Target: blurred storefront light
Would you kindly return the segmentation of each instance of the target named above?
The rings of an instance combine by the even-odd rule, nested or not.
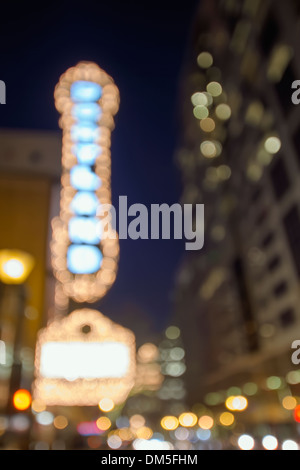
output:
[[[49,324],[45,329],[40,331],[37,343],[35,364],[36,378],[34,385],[34,399],[49,405],[99,405],[100,409],[107,412],[113,409],[114,405],[123,402],[134,385],[135,379],[135,338],[131,331],[116,324],[95,310],[84,309],[75,311],[62,320],[58,319]]]

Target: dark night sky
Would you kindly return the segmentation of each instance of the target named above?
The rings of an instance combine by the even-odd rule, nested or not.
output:
[[[7,105],[0,107],[0,127],[58,130],[58,115],[53,104],[53,90],[61,74],[69,67],[82,60],[91,60],[96,62],[112,76],[120,90],[121,104],[112,138],[112,180],[113,202],[117,203],[119,195],[127,195],[129,204],[139,202],[148,206],[153,203],[173,203],[178,201],[180,194],[180,176],[174,165],[174,152],[177,140],[178,84],[194,12],[198,2],[194,0],[186,0],[177,3],[166,0],[156,1],[99,1],[95,2],[83,1],[79,2],[63,1],[56,6],[52,1],[47,7],[40,2],[34,11],[26,1],[21,8],[14,3],[0,18],[0,33],[1,49],[0,78],[6,82],[7,92]],[[108,295],[98,304],[103,313],[116,318],[131,311],[133,317],[142,319],[146,327],[148,322],[153,322],[155,328],[163,327],[172,310],[170,299],[174,273],[184,251],[184,245],[182,241],[152,240],[129,241],[124,239],[121,243],[121,255],[117,280]]]

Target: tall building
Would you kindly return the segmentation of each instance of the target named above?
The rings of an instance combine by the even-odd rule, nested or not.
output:
[[[9,386],[11,378],[14,352],[17,346],[21,367],[20,375],[17,379],[19,387],[30,388],[33,377],[35,341],[38,330],[53,313],[55,284],[51,270],[49,243],[51,235],[51,218],[59,212],[61,143],[60,135],[55,132],[6,129],[0,129],[0,226],[0,254],[4,250],[20,251],[30,255],[33,260],[33,267],[25,283],[25,290],[20,291],[17,286],[0,283],[0,340],[5,346],[5,355],[0,365],[0,414],[6,411],[9,398]]]
[[[205,203],[205,242],[202,251],[187,253],[178,271],[175,307],[178,324],[182,329],[187,355],[187,379],[191,402],[204,400],[207,394],[235,386],[241,389],[250,381],[265,390],[268,377],[278,377],[282,387],[289,386],[286,375],[298,367],[291,362],[291,343],[300,337],[300,299],[299,294],[300,256],[300,107],[292,103],[292,83],[300,77],[300,6],[298,1],[234,0],[202,0],[192,28],[190,45],[183,70],[180,94],[182,104],[181,133],[176,159],[182,174],[183,189],[182,203]],[[293,380],[291,385],[297,388],[298,380]]]

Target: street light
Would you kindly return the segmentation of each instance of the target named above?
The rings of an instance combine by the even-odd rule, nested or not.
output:
[[[12,249],[4,249],[0,251],[0,281],[4,287],[2,302],[5,296],[13,296],[16,300],[15,309],[14,313],[16,318],[16,323],[14,341],[13,358],[13,362],[10,379],[9,392],[9,398],[7,406],[7,413],[10,414],[13,409],[12,395],[19,389],[21,377],[21,361],[20,354],[23,324],[26,295],[25,283],[33,268],[34,264],[34,259],[32,255],[24,251]]]
[[[24,283],[28,277],[31,272],[34,265],[34,260],[33,256],[25,252],[18,250],[0,250],[0,279],[2,283],[11,285],[13,284],[19,285]]]

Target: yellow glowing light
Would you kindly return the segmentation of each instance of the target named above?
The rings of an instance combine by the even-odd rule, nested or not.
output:
[[[207,415],[204,415],[200,417],[198,423],[200,428],[206,430],[208,430],[212,428],[214,424],[214,421],[212,417]]]
[[[34,260],[33,256],[29,254],[19,250],[0,250],[0,279],[2,283],[9,284],[20,284],[25,282],[32,270],[34,265]]]
[[[215,97],[217,97],[221,95],[223,90],[221,84],[217,82],[210,82],[207,86],[206,88],[208,93],[212,96]]]
[[[108,412],[112,411],[114,407],[114,403],[112,399],[110,398],[103,398],[99,403],[98,405],[100,410],[104,412]]]
[[[60,405],[65,406],[96,406],[104,399],[110,399],[116,405],[124,402],[135,383],[136,365],[135,338],[131,331],[116,324],[96,310],[85,309],[75,311],[63,318],[57,318],[39,332],[35,357],[35,371],[36,379],[33,387],[34,399],[41,401],[48,406]]]
[[[93,82],[101,87],[102,93],[97,103],[101,110],[96,123],[95,143],[100,149],[99,154],[95,159],[93,174],[101,180],[101,186],[93,192],[98,201],[99,208],[111,203],[111,155],[110,151],[111,143],[111,134],[114,128],[114,117],[119,107],[119,91],[112,78],[96,64],[87,62],[82,62],[73,67],[69,68],[61,77],[55,89],[55,106],[61,115],[59,124],[63,131],[62,148],[62,187],[60,205],[60,216],[54,219],[52,224],[53,232],[51,247],[52,264],[55,277],[62,286],[65,295],[72,298],[77,302],[94,302],[103,297],[115,281],[119,256],[119,243],[117,233],[112,229],[111,222],[102,214],[95,214],[104,233],[99,244],[103,258],[99,269],[94,273],[75,274],[68,269],[67,258],[67,253],[70,241],[68,229],[69,221],[74,214],[71,205],[73,199],[78,192],[71,184],[71,169],[78,164],[71,131],[76,120],[73,113],[74,103],[71,98],[71,89],[74,82],[83,81]]]
[[[177,429],[179,423],[178,419],[174,416],[166,416],[162,418],[161,423],[162,428],[169,431]]]
[[[231,109],[229,105],[225,104],[219,104],[216,108],[215,112],[216,112],[217,117],[221,120],[228,120],[231,116]]]
[[[137,429],[136,432],[136,437],[139,439],[146,439],[146,440],[151,438],[153,434],[153,433],[152,429],[146,426],[144,426],[142,427]]]
[[[212,55],[208,52],[204,51],[199,54],[197,58],[197,62],[200,67],[204,69],[206,69],[212,66],[213,64],[213,59]]]
[[[104,431],[108,430],[111,426],[111,420],[107,417],[104,416],[97,419],[96,424],[99,429],[100,430]]]
[[[293,410],[297,405],[297,401],[295,397],[291,396],[287,396],[282,399],[282,405],[285,409],[289,410]]]
[[[248,401],[246,397],[242,396],[231,396],[227,398],[225,404],[226,408],[232,411],[242,411],[246,409],[248,405]]]
[[[205,118],[207,119],[202,119],[200,122],[200,128],[205,132],[210,132],[214,131],[215,127],[215,123],[213,119],[209,118]]]
[[[271,136],[266,139],[264,144],[265,150],[271,154],[275,154],[278,153],[281,147],[281,142],[279,138],[275,136]]]
[[[15,392],[13,396],[13,401],[14,407],[18,410],[22,411],[27,409],[30,407],[31,403],[31,395],[29,391],[25,389],[20,389]]]
[[[68,425],[68,420],[65,416],[61,415],[59,415],[55,417],[53,423],[55,428],[61,430],[65,429]]]
[[[196,425],[197,423],[197,416],[193,413],[185,412],[187,413],[182,413],[179,417],[179,422],[181,426],[186,427],[192,427]]]
[[[224,412],[220,415],[219,419],[220,423],[224,426],[231,426],[234,422],[235,419],[233,414],[229,412]]]

